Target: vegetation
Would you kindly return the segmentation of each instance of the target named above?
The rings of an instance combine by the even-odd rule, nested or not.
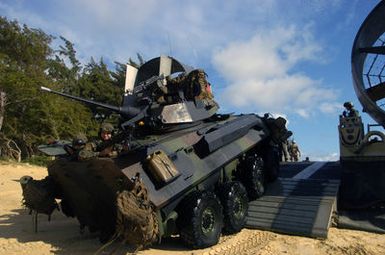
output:
[[[77,58],[73,43],[62,37],[58,39],[61,43],[58,49],[51,49],[51,42],[56,39],[39,29],[32,29],[25,25],[21,26],[17,21],[9,21],[4,17],[0,17],[0,157],[19,160],[31,159],[37,154],[36,146],[51,140],[71,139],[75,134],[82,132],[91,137],[96,135],[99,125],[93,117],[96,109],[91,109],[79,103],[56,96],[40,92],[40,86],[44,86],[75,95],[120,106],[124,85],[125,65],[116,62],[116,70],[110,72],[103,58],[96,62],[93,58],[83,66]],[[140,55],[138,59],[142,62]],[[130,58],[128,62],[133,62]]]

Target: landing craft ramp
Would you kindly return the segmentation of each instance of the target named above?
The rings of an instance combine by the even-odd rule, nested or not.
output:
[[[320,238],[326,238],[333,214],[336,210],[337,195],[339,187],[339,183],[340,167],[338,162],[302,162],[300,163],[287,163],[282,165],[280,177],[277,181],[268,186],[265,195],[258,199],[249,203],[249,208],[246,226],[250,228],[260,229],[289,234]]]

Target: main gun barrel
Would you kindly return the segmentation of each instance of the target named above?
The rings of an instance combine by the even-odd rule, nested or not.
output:
[[[74,100],[79,101],[91,106],[95,106],[107,109],[108,110],[119,113],[121,115],[126,118],[131,118],[135,116],[141,112],[141,109],[131,106],[125,106],[119,107],[87,99],[60,92],[51,89],[46,87],[41,86],[41,90],[47,92],[69,98]]]

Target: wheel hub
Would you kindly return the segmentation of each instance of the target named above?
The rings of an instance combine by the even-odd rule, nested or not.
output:
[[[205,234],[209,233],[213,231],[215,222],[215,218],[213,210],[211,208],[207,208],[203,211],[202,216],[202,221],[201,228],[203,233]]]
[[[242,201],[240,197],[236,197],[234,200],[234,214],[235,218],[239,219],[243,218],[244,214],[244,207]]]

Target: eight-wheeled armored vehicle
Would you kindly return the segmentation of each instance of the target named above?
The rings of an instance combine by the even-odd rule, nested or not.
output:
[[[123,117],[118,132],[106,146],[116,143],[121,143],[123,148],[116,157],[93,157],[77,159],[65,155],[57,158],[48,168],[48,175],[44,182],[52,202],[59,200],[62,212],[68,216],[76,217],[82,227],[87,227],[91,231],[100,231],[100,236],[102,241],[121,237],[129,243],[141,246],[160,241],[162,237],[178,234],[185,243],[194,248],[207,247],[217,243],[221,232],[233,233],[239,231],[244,225],[248,207],[248,202],[263,195],[266,182],[277,178],[279,167],[279,144],[290,136],[291,132],[286,129],[286,120],[280,117],[274,118],[267,114],[260,116],[253,114],[218,114],[218,104],[214,101],[210,86],[203,70],[191,68],[170,57],[161,56],[147,62],[138,68],[128,65],[124,98],[122,106],[117,107],[69,95],[46,88],[41,89],[116,112]],[[30,202],[30,208],[35,204]]]

